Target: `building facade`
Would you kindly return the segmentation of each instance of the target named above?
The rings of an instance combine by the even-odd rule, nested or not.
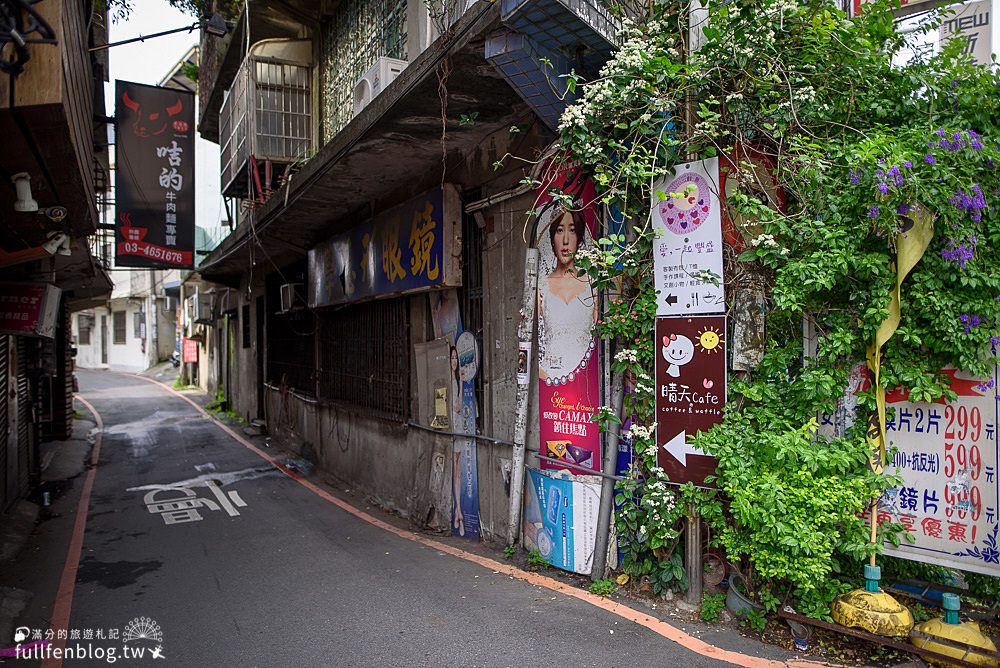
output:
[[[535,204],[539,166],[507,158],[513,154],[539,162],[551,142],[567,93],[561,75],[573,68],[595,72],[612,51],[613,17],[602,4],[555,1],[425,3],[418,0],[389,0],[373,3],[257,3],[241,16],[228,43],[203,44],[201,135],[220,144],[223,193],[239,225],[182,285],[181,333],[198,357],[184,371],[246,420],[260,420],[281,442],[415,523],[489,538],[507,532],[511,493],[512,453],[518,386],[528,384],[518,340],[529,238],[527,213]],[[459,526],[455,499],[468,488],[475,498],[476,525]],[[539,452],[537,388],[532,390],[528,450]]]
[[[107,71],[105,56],[87,49],[106,43],[107,13],[78,0],[50,0],[29,6],[17,15],[5,12],[0,30],[0,85],[6,93],[0,101],[0,135],[5,139],[0,154],[0,172],[13,182],[0,189],[0,513],[26,494],[40,476],[42,465],[39,447],[43,439],[68,439],[72,432],[75,347],[71,330],[72,314],[103,302],[112,289],[105,262],[92,251],[92,237],[97,230],[99,200],[106,195],[109,174],[103,85]],[[30,31],[19,39],[13,37],[26,26]]]

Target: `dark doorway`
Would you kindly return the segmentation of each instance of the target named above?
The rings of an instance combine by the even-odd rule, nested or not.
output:
[[[255,325],[256,327],[254,344],[255,346],[257,373],[256,377],[257,385],[257,417],[261,419],[265,419],[265,377],[264,361],[265,307],[265,300],[263,296],[258,296],[255,302]]]

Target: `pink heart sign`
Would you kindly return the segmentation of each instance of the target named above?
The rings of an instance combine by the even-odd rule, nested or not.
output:
[[[661,219],[668,230],[679,235],[689,234],[698,228],[711,212],[712,201],[709,186],[705,178],[698,174],[690,173],[679,176],[669,183],[664,190],[667,194],[667,199],[659,203],[658,209]]]

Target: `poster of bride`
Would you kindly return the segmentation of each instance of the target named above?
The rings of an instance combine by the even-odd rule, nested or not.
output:
[[[542,461],[542,469],[568,469],[575,474],[587,474],[586,469],[601,470],[599,428],[591,420],[600,399],[600,380],[597,343],[593,331],[599,308],[598,297],[587,276],[579,276],[575,260],[578,251],[593,248],[598,209],[592,182],[575,179],[570,171],[564,170],[545,180],[536,197],[537,225],[536,245],[539,252],[538,284],[539,406],[541,454],[561,462]],[[548,194],[553,187],[571,196],[572,205]]]

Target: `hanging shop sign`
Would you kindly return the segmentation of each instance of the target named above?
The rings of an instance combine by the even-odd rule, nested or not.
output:
[[[121,81],[116,81],[116,197],[116,265],[124,267],[160,268],[193,268],[195,234],[194,133],[194,94],[185,91]]]
[[[460,246],[461,214],[460,198],[454,186],[445,185],[415,198],[322,243],[309,251],[309,306],[318,307],[351,303],[389,296],[441,288],[461,286]]]
[[[528,487],[525,492],[525,501],[522,530],[526,547],[537,550],[548,563],[562,569],[583,574],[591,573],[599,512],[601,484],[597,476],[573,476],[563,472],[546,472],[529,469]]]
[[[574,472],[602,469],[601,442],[598,426],[592,419],[600,398],[600,379],[596,339],[593,332],[599,306],[598,295],[587,276],[578,277],[575,262],[576,253],[593,249],[597,215],[596,198],[593,182],[578,178],[573,168],[568,167],[551,175],[539,189],[536,199],[538,214],[536,243],[539,253],[538,278],[538,334],[539,348],[538,369],[541,454],[581,468],[569,468]],[[542,460],[542,469],[565,468],[563,464]],[[549,196],[553,188],[565,193],[572,202]]]
[[[194,339],[184,338],[183,341],[183,355],[182,359],[183,363],[198,363],[198,354],[199,350],[198,341]]]
[[[990,379],[973,378],[959,371],[948,369],[957,399],[949,403],[912,403],[905,392],[898,390],[886,394],[887,407],[894,410],[894,418],[886,423],[889,447],[897,449],[886,467],[886,473],[900,476],[903,483],[884,497],[879,509],[880,519],[902,523],[915,542],[902,541],[899,546],[886,545],[885,552],[908,559],[1000,577],[1000,545],[997,540],[1000,529],[1000,483],[998,435],[1000,424],[1000,402],[996,369]]]
[[[6,283],[0,285],[0,334],[53,338],[55,334],[61,295],[61,289],[48,284]]]
[[[657,234],[653,249],[654,259],[654,283],[658,293],[657,316],[664,316],[725,312],[721,206],[719,196],[719,158],[712,159],[682,164],[677,167],[673,176],[658,182],[653,186],[652,207],[652,221]]]
[[[658,351],[655,367],[657,461],[671,482],[681,484],[688,482],[704,487],[706,476],[715,474],[717,460],[703,453],[689,443],[693,436],[721,422],[727,393],[726,320],[724,316],[699,316],[687,318],[657,318],[654,342]]]

